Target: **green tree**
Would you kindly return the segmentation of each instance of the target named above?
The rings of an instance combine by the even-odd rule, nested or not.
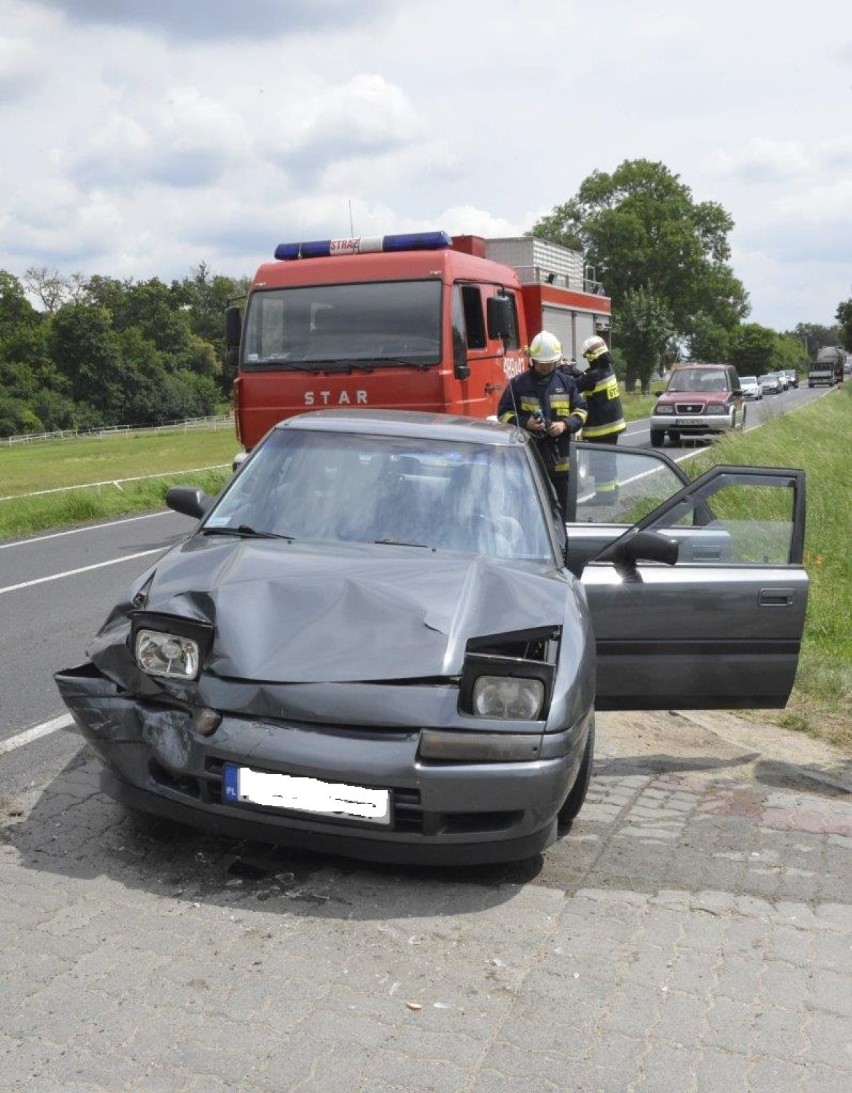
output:
[[[731,253],[727,237],[734,225],[728,213],[715,201],[695,202],[689,188],[661,163],[641,159],[623,162],[612,174],[596,171],[582,182],[576,195],[533,225],[532,234],[582,251],[613,300],[614,309],[624,308],[628,291],[650,293],[668,315],[675,335],[683,341],[705,336],[713,326],[731,330],[749,313],[747,293],[727,263]],[[624,334],[614,327],[614,337],[624,343]]]
[[[119,413],[124,402],[120,345],[112,329],[111,316],[106,309],[89,304],[72,303],[62,306],[52,318],[49,342],[52,358],[60,371],[71,382],[71,393],[75,402],[87,405],[102,416],[102,421],[109,422],[111,415]]]
[[[838,333],[838,341],[847,351],[852,351],[852,299],[839,303],[836,314],[836,318],[839,326]],[[827,344],[836,344],[836,342],[828,342]]]
[[[785,332],[785,336],[796,337],[802,344],[805,351],[807,360],[814,360],[818,351],[821,347],[839,344],[840,330],[837,325],[832,326],[810,323],[798,323],[792,331]]]
[[[181,281],[172,281],[172,290],[186,310],[191,330],[199,338],[212,347],[217,365],[215,372],[204,369],[198,369],[218,378],[223,394],[229,393],[233,375],[225,368],[226,350],[224,339],[224,312],[229,303],[239,300],[247,294],[251,279],[247,276],[235,278],[213,274],[203,261],[191,271],[191,275]]]
[[[760,375],[773,369],[773,365],[777,352],[777,334],[772,330],[757,323],[741,324],[731,337],[729,350],[730,362],[734,365],[740,375]]]
[[[657,296],[649,286],[627,290],[614,311],[614,326],[617,332],[619,346],[627,359],[626,384],[628,390],[633,390],[638,379],[644,392],[648,393],[652,373],[660,366],[666,349],[675,332],[673,320],[664,300]]]
[[[691,334],[685,339],[689,358],[695,361],[718,362],[727,362],[729,358],[729,349],[732,331],[716,322],[705,314],[696,316]]]
[[[4,270],[0,270],[0,340],[15,333],[21,328],[32,328],[41,324],[42,317],[28,301],[23,287],[16,277]]]
[[[794,334],[777,334],[776,338],[775,351],[773,359],[773,369],[799,370],[807,366],[809,356],[805,347],[800,339]]]

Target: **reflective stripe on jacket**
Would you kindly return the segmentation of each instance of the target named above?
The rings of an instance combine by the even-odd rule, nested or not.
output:
[[[609,362],[598,362],[592,364],[586,372],[581,374],[576,381],[577,387],[585,396],[589,415],[583,428],[583,437],[591,442],[598,437],[620,432],[626,428],[620,396],[618,381]]]
[[[531,369],[512,379],[501,395],[497,413],[501,421],[526,427],[531,416],[537,412],[542,414],[546,422],[564,421],[569,428],[557,438],[541,437],[531,434],[538,443],[550,474],[565,474],[569,469],[568,448],[571,435],[583,427],[587,416],[587,405],[573,378],[557,369],[547,377],[541,377]]]

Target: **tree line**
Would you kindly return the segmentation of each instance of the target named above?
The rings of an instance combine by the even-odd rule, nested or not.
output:
[[[185,278],[167,284],[157,278],[141,281],[75,274],[64,276],[55,271],[31,267],[21,279],[0,270],[0,436],[67,430],[84,430],[106,425],[155,425],[221,413],[229,401],[231,376],[224,367],[223,313],[228,301],[245,293],[248,280],[213,275],[203,262]]]
[[[731,268],[728,237],[734,226],[731,216],[715,201],[696,202],[688,186],[661,163],[642,159],[623,162],[613,173],[596,171],[586,178],[572,198],[535,223],[531,234],[581,251],[613,302],[613,354],[630,390],[637,381],[648,391],[652,374],[679,359],[732,362],[742,376],[806,365],[822,346],[840,344],[852,350],[852,300],[839,304],[835,327],[803,322],[782,333],[746,320],[750,312],[748,293]]]
[[[228,402],[232,375],[224,363],[223,312],[228,302],[246,293],[250,278],[213,275],[203,262],[182,280],[124,280],[30,267],[21,280],[0,269],[0,436],[111,425],[155,425],[220,412]],[[642,159],[623,162],[612,174],[595,171],[582,182],[575,196],[535,223],[530,233],[580,251],[613,302],[613,351],[620,374],[631,390],[637,382],[648,392],[653,374],[679,359],[732,362],[742,376],[804,366],[822,346],[841,344],[852,351],[852,299],[838,304],[835,326],[803,323],[783,333],[746,320],[750,311],[748,293],[729,265],[732,218],[716,201],[695,202],[688,186],[662,164]]]

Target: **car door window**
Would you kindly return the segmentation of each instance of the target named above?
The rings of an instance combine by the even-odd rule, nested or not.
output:
[[[803,557],[804,503],[804,472],[781,469],[744,467],[740,468],[713,467],[679,497],[672,498],[660,511],[640,521],[639,528],[671,533],[680,542],[679,564],[716,564],[724,562],[736,565],[767,566],[800,565]]]
[[[663,453],[611,445],[600,445],[578,442],[571,445],[570,465],[574,472],[570,475],[566,519],[568,543],[567,563],[570,570],[579,576],[585,564],[605,547],[683,488],[688,480],[683,471]]]

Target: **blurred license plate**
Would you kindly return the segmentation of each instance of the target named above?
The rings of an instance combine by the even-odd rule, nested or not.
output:
[[[702,425],[702,418],[678,418],[675,422],[675,426],[683,426]]]
[[[248,803],[279,809],[293,810],[318,815],[366,821],[386,825],[390,825],[390,791],[336,783],[328,783],[317,779],[257,771],[227,763],[223,772],[224,800],[228,803]]]

